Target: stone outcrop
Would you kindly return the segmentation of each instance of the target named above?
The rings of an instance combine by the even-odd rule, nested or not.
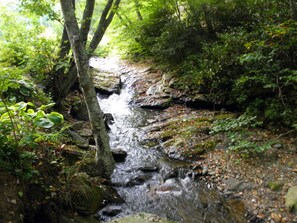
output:
[[[93,68],[92,67],[91,71],[93,79],[94,85],[97,91],[104,94],[110,95],[114,93],[119,94],[121,85],[121,81],[120,76],[119,74],[113,72],[101,71],[97,69]]]

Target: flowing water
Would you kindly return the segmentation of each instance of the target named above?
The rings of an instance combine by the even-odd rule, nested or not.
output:
[[[111,113],[114,118],[114,124],[111,125],[110,139],[111,147],[126,151],[128,155],[125,162],[117,163],[116,168],[112,176],[111,180],[118,192],[125,201],[125,204],[111,204],[104,209],[112,208],[120,210],[119,214],[113,217],[104,214],[104,210],[99,212],[101,219],[107,221],[117,217],[140,212],[148,212],[180,222],[193,223],[207,222],[220,223],[235,223],[246,222],[243,212],[239,210],[242,205],[237,205],[225,199],[215,190],[208,189],[204,183],[194,179],[192,173],[187,167],[187,163],[169,159],[157,149],[153,149],[147,148],[143,142],[146,133],[143,129],[144,126],[150,125],[151,121],[163,111],[153,110],[147,110],[136,107],[131,104],[133,93],[132,84],[135,79],[132,72],[127,72],[121,76],[123,84],[120,95],[114,94],[108,97],[98,96],[99,102],[102,109],[105,113]],[[107,62],[103,60],[97,60],[92,66],[98,66],[102,69],[120,72],[120,68],[116,64],[102,68]]]

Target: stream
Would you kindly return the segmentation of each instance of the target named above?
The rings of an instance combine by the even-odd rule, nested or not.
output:
[[[121,68],[115,64],[104,67],[102,66],[107,64],[103,61],[97,61],[95,65],[91,63],[93,67],[97,66],[101,69],[108,69],[121,73],[122,86],[120,94],[113,94],[108,97],[98,95],[98,99],[102,110],[106,113],[111,113],[114,118],[114,123],[110,126],[111,130],[109,134],[111,147],[117,149],[123,150],[128,154],[125,162],[117,163],[116,168],[111,178],[111,182],[120,195],[125,200],[125,204],[110,204],[98,213],[101,221],[109,221],[119,217],[142,212],[147,212],[179,222],[194,223],[198,222],[215,223],[233,223],[247,222],[243,212],[238,202],[224,198],[220,193],[213,189],[207,188],[206,184],[195,177],[194,173],[188,167],[188,163],[170,159],[157,149],[148,148],[143,142],[146,133],[143,128],[149,125],[160,114],[165,111],[143,109],[136,107],[131,103],[134,93],[132,88],[132,84],[135,79],[133,72],[121,72]],[[117,213],[110,214],[108,210],[112,209]]]

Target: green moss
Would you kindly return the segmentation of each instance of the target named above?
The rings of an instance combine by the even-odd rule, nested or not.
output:
[[[209,151],[214,149],[217,143],[217,141],[215,140],[209,140],[201,142],[200,142],[191,147],[184,151],[184,155],[189,158],[195,158],[193,159],[201,158],[199,157]]]
[[[159,143],[156,141],[145,141],[147,142],[143,142],[142,145],[146,147],[151,148],[157,146]]]
[[[285,198],[286,199],[286,203],[285,204],[289,211],[293,212],[294,210],[296,214],[297,212],[297,186],[294,186],[289,189]]]
[[[216,115],[214,116],[214,120],[223,120],[229,118],[235,118],[235,114],[227,113],[223,114]]]
[[[267,186],[273,191],[278,191],[282,188],[283,184],[282,182],[278,181],[271,181],[273,182],[269,182]]]

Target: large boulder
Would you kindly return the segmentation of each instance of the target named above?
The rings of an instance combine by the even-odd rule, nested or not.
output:
[[[171,103],[171,98],[170,98],[166,96],[156,95],[152,95],[150,96],[146,96],[138,97],[135,101],[136,104],[142,108],[153,109],[165,109],[169,107]]]
[[[86,101],[80,100],[82,101],[78,101],[73,104],[71,108],[70,113],[73,117],[79,120],[86,121],[90,120],[89,119],[87,108],[85,102]]]
[[[93,78],[94,85],[96,89],[97,90],[102,93],[107,94],[109,95],[114,93],[119,94],[121,85],[121,82],[120,75],[116,73],[103,71],[97,70],[99,69],[92,68],[91,71]]]
[[[174,221],[171,221],[167,219],[159,217],[159,216],[151,214],[145,213],[139,213],[137,214],[128,216],[120,218],[114,219],[116,220],[111,221],[111,223],[150,223],[152,222],[157,223],[174,223]]]
[[[297,186],[294,186],[289,189],[285,198],[286,202],[285,204],[289,211],[290,210],[292,212],[297,212]]]

